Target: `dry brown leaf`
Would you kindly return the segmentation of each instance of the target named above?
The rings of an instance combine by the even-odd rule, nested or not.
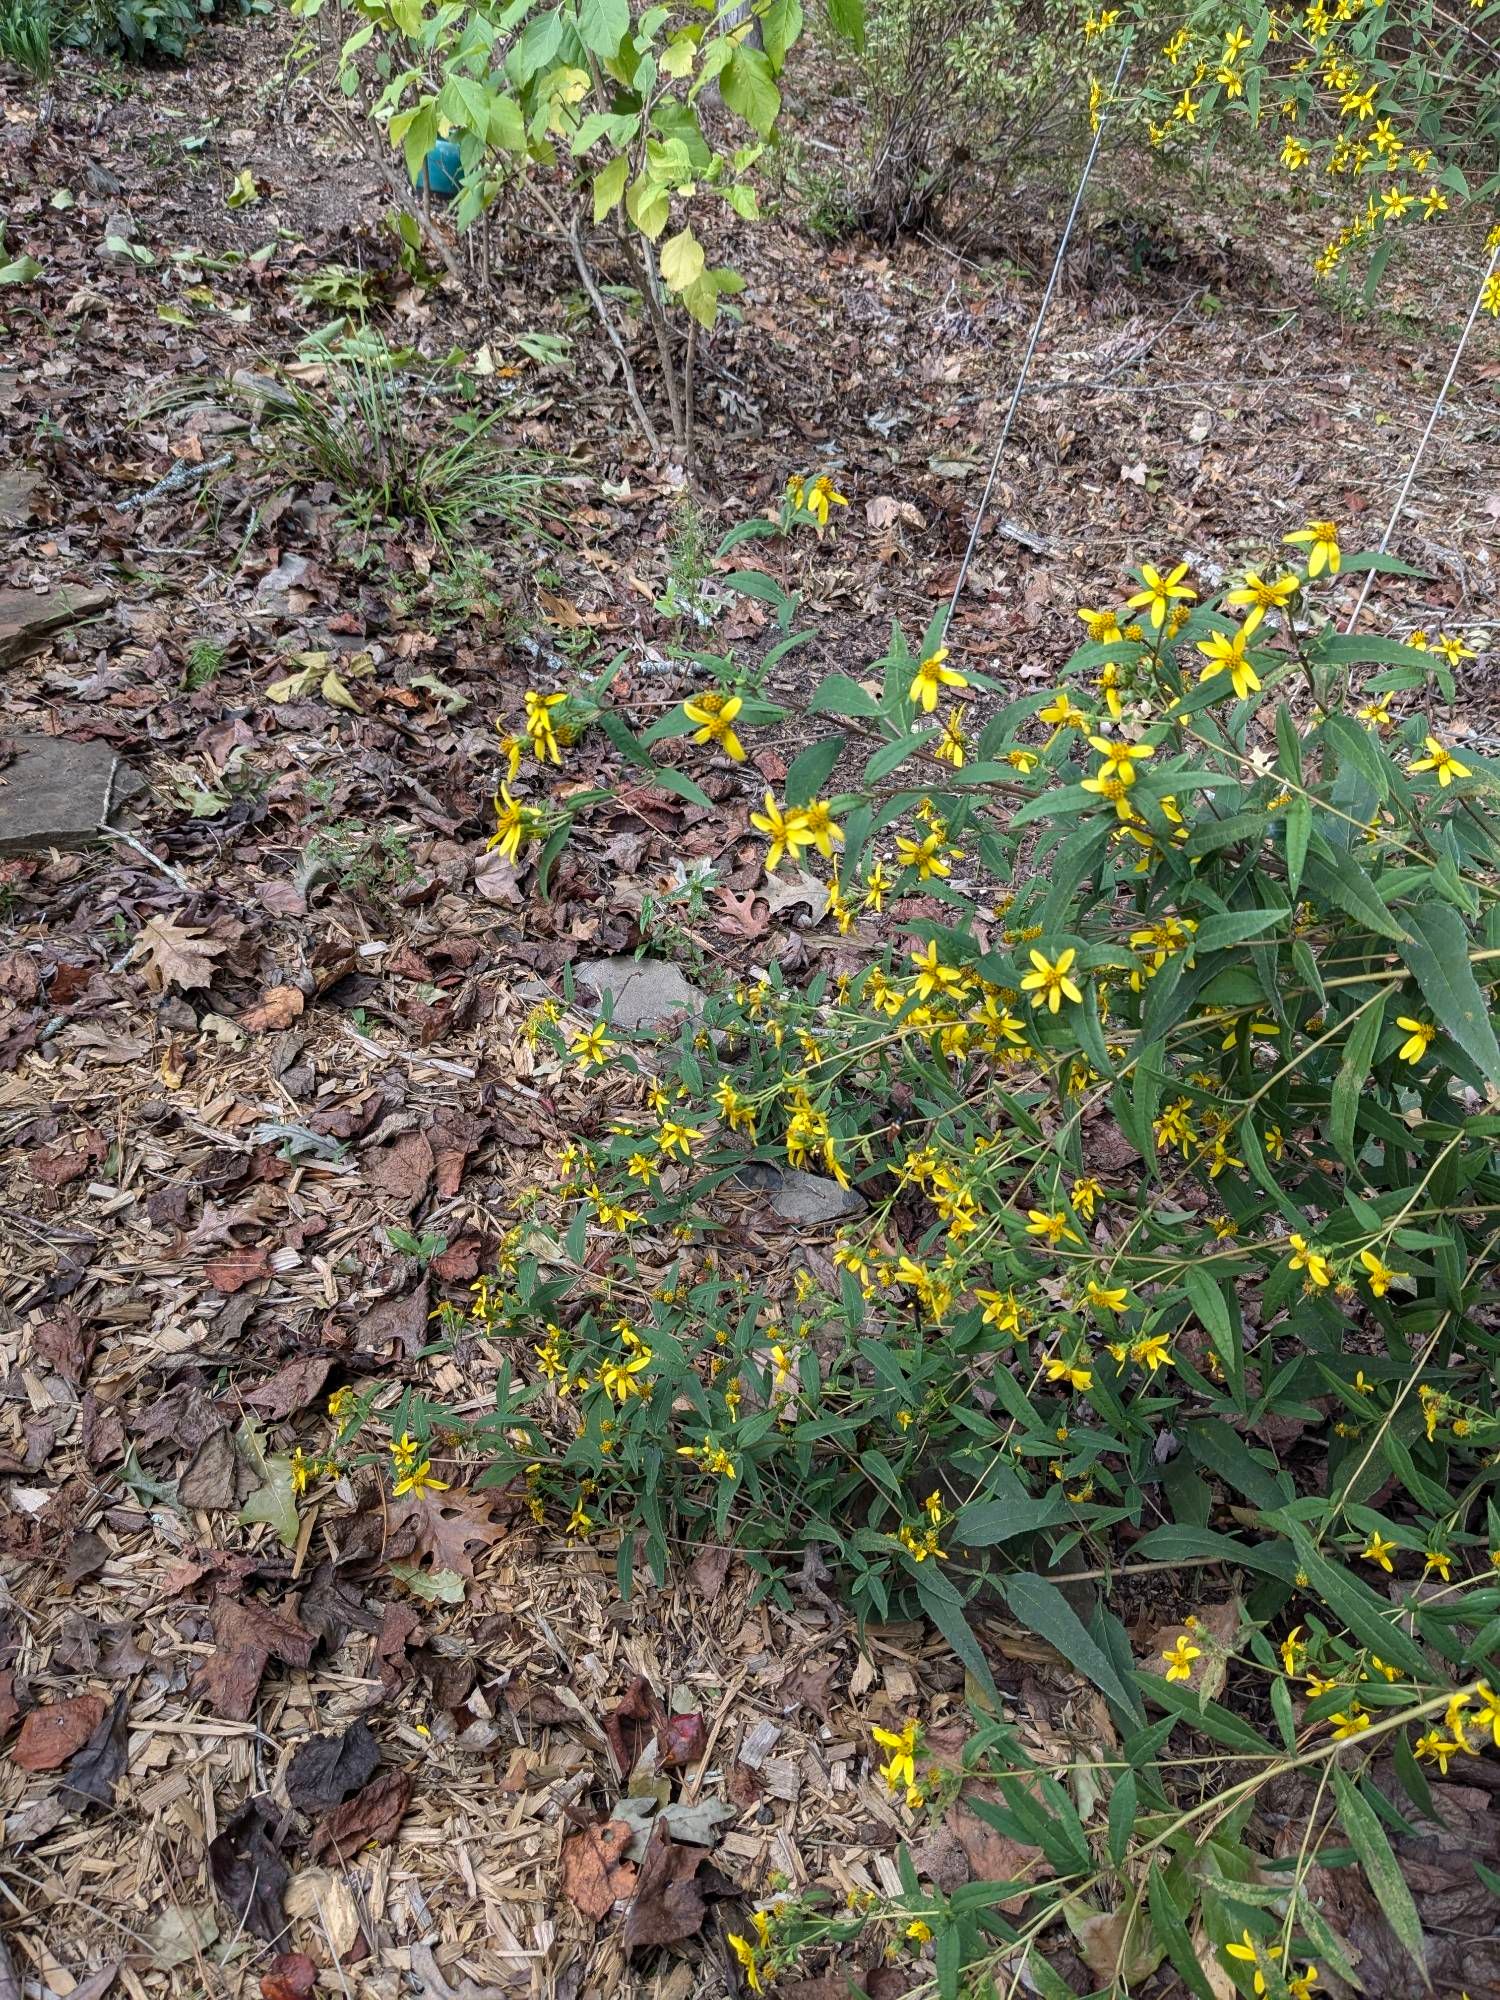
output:
[[[623,1858],[634,1836],[631,1827],[624,1822],[612,1821],[573,1834],[564,1841],[561,1852],[561,1881],[564,1894],[582,1914],[600,1920],[608,1915],[618,1900],[633,1893],[638,1875],[636,1866]]]
[[[344,1862],[369,1842],[386,1843],[393,1841],[408,1808],[416,1780],[410,1772],[387,1769],[355,1795],[332,1810],[316,1825],[311,1838],[311,1853],[315,1862],[331,1855]]]
[[[466,1578],[474,1575],[472,1549],[496,1542],[508,1529],[516,1504],[498,1491],[477,1493],[452,1491],[414,1492],[391,1504],[390,1517],[393,1531],[411,1525],[420,1551],[431,1557],[435,1568],[451,1570]]]
[[[240,1025],[253,1032],[266,1032],[283,1030],[302,1014],[305,1006],[305,995],[297,988],[288,984],[270,987],[257,1003],[240,1015]]]
[[[84,1694],[33,1709],[24,1719],[11,1759],[23,1769],[33,1772],[46,1772],[59,1769],[85,1745],[105,1715],[107,1703],[95,1694]]]
[[[199,928],[176,925],[167,918],[158,916],[149,919],[137,935],[131,958],[146,958],[145,974],[148,988],[157,993],[173,988],[184,990],[208,987],[215,969],[211,960],[227,948],[224,942],[207,937]]]
[[[270,1275],[270,1251],[264,1245],[233,1249],[222,1257],[206,1261],[204,1268],[205,1276],[215,1289],[227,1296],[240,1290],[247,1285]]]

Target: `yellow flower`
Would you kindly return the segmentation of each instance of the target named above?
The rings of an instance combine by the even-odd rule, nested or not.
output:
[[[1066,692],[1062,691],[1055,695],[1051,702],[1038,711],[1038,719],[1058,730],[1066,728],[1082,729],[1086,727],[1089,719],[1085,711],[1075,705]]]
[[[1013,1291],[1001,1292],[994,1290],[976,1289],[974,1296],[984,1307],[982,1323],[1008,1335],[1017,1335],[1021,1328],[1021,1307]]]
[[[673,1120],[665,1118],[654,1137],[659,1150],[670,1157],[675,1149],[680,1149],[684,1160],[690,1156],[691,1147],[690,1142],[702,1136],[699,1128],[690,1128]]]
[[[1242,1933],[1242,1942],[1228,1944],[1224,1948],[1227,1956],[1255,1966],[1253,1989],[1257,1996],[1266,1994],[1267,1988],[1265,1978],[1260,1969],[1260,1957],[1259,1950],[1249,1929],[1245,1928]]]
[[[1370,1726],[1371,1716],[1357,1703],[1352,1703],[1348,1712],[1337,1712],[1328,1717],[1333,1726],[1333,1740],[1345,1740],[1357,1736]]]
[[[931,1941],[933,1934],[931,1926],[921,1919],[916,1919],[907,1926],[905,1934],[908,1939],[918,1943],[925,1943]]]
[[[732,725],[743,706],[742,698],[736,695],[726,698],[713,692],[684,703],[684,716],[697,725],[692,741],[703,746],[711,742],[719,744],[734,762],[745,761],[746,753]]]
[[[916,974],[914,983],[918,998],[924,1000],[934,995],[959,1001],[968,993],[969,983],[967,975],[960,970],[940,964],[937,944],[934,940],[929,942],[924,952],[914,952],[909,955]]]
[[[820,529],[827,527],[831,505],[848,506],[847,498],[836,490],[829,475],[821,474],[815,478],[801,503],[817,520]]]
[[[1053,1382],[1066,1380],[1075,1390],[1086,1391],[1092,1386],[1092,1370],[1077,1358],[1071,1361],[1055,1356],[1048,1359],[1045,1364],[1046,1379]]]
[[[499,747],[507,760],[507,780],[512,783],[516,780],[521,764],[524,746],[521,737],[514,733],[501,735]],[[501,727],[497,721],[496,728]]]
[[[1128,1293],[1127,1287],[1112,1288],[1101,1285],[1091,1278],[1086,1283],[1087,1302],[1094,1310],[1120,1311],[1125,1309]]]
[[[1079,1244],[1083,1241],[1069,1226],[1065,1210],[1058,1210],[1054,1214],[1032,1208],[1028,1213],[1027,1234],[1044,1238],[1051,1247],[1065,1239]]]
[[[761,1970],[756,1947],[741,1934],[729,1933],[726,1940],[742,1968],[746,1990],[753,1995],[761,1995],[766,1991],[760,1975]]]
[[[1224,600],[1227,605],[1235,607],[1251,606],[1242,628],[1246,638],[1256,630],[1269,610],[1284,610],[1300,586],[1300,581],[1294,574],[1268,580],[1253,572],[1247,572],[1243,584],[1228,592]]]
[[[421,1446],[405,1430],[400,1438],[391,1440],[389,1448],[394,1470],[400,1475],[407,1474],[423,1455]]]
[[[1196,591],[1184,585],[1182,580],[1188,572],[1189,564],[1183,561],[1165,577],[1150,564],[1142,564],[1139,574],[1144,588],[1127,600],[1127,609],[1147,608],[1152,628],[1160,631],[1175,600],[1196,600]],[[1193,123],[1192,111],[1179,113]],[[1184,92],[1184,104],[1188,101]]]
[[[1300,140],[1289,133],[1284,139],[1280,156],[1283,164],[1291,171],[1296,171],[1305,165],[1311,157],[1310,149]]]
[[[964,768],[968,745],[963,729],[961,712],[955,708],[950,710],[941,725],[942,733],[937,743],[932,746],[932,755],[936,760],[948,762],[955,770]]]
[[[1477,657],[1476,653],[1465,644],[1457,635],[1444,632],[1440,634],[1434,644],[1435,648],[1450,666],[1457,667],[1463,660]]]
[[[524,693],[526,730],[531,740],[534,754],[539,762],[550,762],[560,767],[562,760],[559,745],[551,717],[551,710],[567,700],[566,693],[561,690],[545,696],[529,688]]]
[[[584,1509],[582,1500],[578,1499],[575,1503],[566,1526],[566,1531],[569,1535],[586,1536],[591,1530],[594,1524],[592,1519]]]
[[[1327,1288],[1332,1282],[1330,1268],[1326,1255],[1313,1248],[1300,1233],[1293,1232],[1288,1238],[1293,1253],[1289,1260],[1292,1271],[1307,1270],[1307,1281],[1318,1288]]]
[[[493,801],[496,818],[496,830],[486,847],[498,849],[502,858],[517,863],[521,846],[531,834],[531,820],[527,809],[512,797],[506,784],[502,783]]]
[[[909,689],[909,698],[929,714],[935,711],[942,688],[963,688],[969,685],[965,676],[945,664],[948,657],[948,647],[939,647],[936,652],[921,662]]]
[[[1425,1554],[1424,1574],[1435,1571],[1445,1583],[1451,1581],[1451,1570],[1452,1558],[1449,1553],[1443,1551],[1427,1550]]]
[[[1397,1027],[1405,1031],[1408,1039],[1403,1042],[1397,1052],[1400,1059],[1414,1065],[1422,1061],[1438,1032],[1435,1025],[1414,1017],[1398,1016],[1396,1022]]]
[[[429,1491],[448,1491],[448,1483],[435,1478],[431,1473],[429,1460],[424,1458],[412,1467],[393,1487],[393,1497],[398,1498],[410,1493],[420,1496]]]
[[[1393,1282],[1408,1277],[1408,1273],[1397,1271],[1388,1267],[1376,1253],[1366,1249],[1359,1252],[1359,1260],[1365,1269],[1372,1294],[1377,1298],[1384,1297]]]
[[[917,1782],[915,1760],[918,1747],[919,1722],[911,1718],[898,1734],[875,1726],[872,1730],[874,1742],[891,1753],[887,1762],[879,1767],[880,1774],[892,1792],[902,1793]]]
[[[1415,1754],[1419,1759],[1438,1762],[1441,1775],[1447,1776],[1448,1760],[1460,1751],[1461,1746],[1457,1741],[1444,1738],[1435,1728],[1419,1736],[1414,1746]]]
[[[605,1024],[601,1022],[589,1030],[581,1030],[573,1039],[569,1046],[569,1053],[578,1059],[580,1071],[585,1072],[591,1066],[603,1067],[608,1064],[608,1052],[617,1046],[608,1039]]]
[[[1325,520],[1310,521],[1306,526],[1283,537],[1285,543],[1291,545],[1304,545],[1308,546],[1307,573],[1309,578],[1315,578],[1326,569],[1330,575],[1338,575],[1341,564],[1341,555],[1336,524]]]
[[[1456,779],[1471,776],[1470,767],[1463,765],[1441,741],[1432,735],[1427,735],[1424,740],[1428,754],[1425,758],[1412,761],[1408,767],[1411,773],[1433,771],[1441,788],[1446,788]]]
[[[1299,1636],[1302,1628],[1299,1623],[1281,1642],[1280,1651],[1284,1671],[1289,1677],[1300,1672],[1306,1649]]]
[[[825,858],[832,859],[834,846],[843,844],[843,830],[833,821],[830,809],[826,802],[812,799],[796,814],[800,825],[800,837],[803,843],[813,845]]]
[[[1175,1365],[1169,1350],[1168,1336],[1160,1332],[1155,1332],[1136,1341],[1129,1347],[1130,1358],[1139,1365],[1145,1365],[1153,1376],[1160,1367]]]
[[[1293,2000],[1312,2000],[1313,1991],[1319,1982],[1318,1968],[1313,1964],[1308,1964],[1301,1974],[1287,1979],[1287,1989]]]
[[[1081,606],[1077,610],[1077,616],[1084,623],[1091,641],[1101,643],[1120,638],[1122,634],[1118,616],[1113,610],[1100,611]]]
[[[807,828],[803,814],[797,810],[783,813],[769,788],[764,794],[764,812],[750,814],[750,825],[769,835],[769,846],[765,865],[768,873],[774,871],[784,854],[789,853],[795,861],[803,848],[813,844],[813,837]]]
[[[1192,1661],[1201,1656],[1202,1649],[1191,1644],[1185,1634],[1177,1640],[1172,1648],[1163,1652],[1161,1656],[1167,1663],[1167,1671],[1165,1677],[1168,1681],[1190,1681],[1192,1676]]]
[[[1032,1008],[1047,1006],[1053,1014],[1058,1013],[1064,998],[1077,1004],[1082,1001],[1082,992],[1068,975],[1077,957],[1076,949],[1069,947],[1060,952],[1055,961],[1049,961],[1039,950],[1031,949],[1029,957],[1034,970],[1023,977],[1020,983],[1021,990],[1032,994]]]
[[[1155,754],[1154,746],[1148,744],[1118,742],[1103,736],[1092,736],[1087,739],[1090,745],[1104,760],[1097,774],[1100,779],[1116,778],[1127,787],[1135,782],[1136,774],[1134,763],[1148,759]]]
[[[1394,1542],[1385,1539],[1376,1531],[1371,1533],[1366,1545],[1360,1552],[1361,1558],[1380,1566],[1386,1573],[1393,1573],[1393,1567],[1389,1553],[1397,1546]]]
[[[1262,684],[1244,650],[1251,626],[1248,622],[1230,636],[1215,632],[1205,641],[1197,642],[1197,650],[1210,660],[1211,664],[1199,672],[1199,682],[1204,683],[1227,671],[1236,698],[1244,700],[1250,694],[1260,690]]]

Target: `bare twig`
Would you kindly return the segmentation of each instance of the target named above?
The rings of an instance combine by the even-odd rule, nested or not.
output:
[[[654,458],[662,458],[663,452],[660,437],[642,401],[634,368],[622,339],[610,316],[586,258],[581,239],[579,219],[576,214],[567,233],[575,264],[595,312],[621,362],[626,389],[640,431]]]

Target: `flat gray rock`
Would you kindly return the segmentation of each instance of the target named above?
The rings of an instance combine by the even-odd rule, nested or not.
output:
[[[672,962],[621,956],[581,961],[573,967],[576,982],[596,994],[602,1004],[605,993],[613,994],[612,1024],[625,1031],[657,1028],[679,1014],[699,1015],[704,1007],[705,997]]]
[[[759,1160],[746,1160],[733,1177],[742,1186],[771,1195],[771,1210],[782,1220],[811,1227],[846,1218],[866,1209],[866,1199],[853,1190],[841,1187],[835,1180]]]
[[[32,518],[36,499],[42,488],[42,476],[36,468],[19,461],[9,466],[0,466],[0,529],[23,528]]]
[[[54,849],[75,850],[89,846],[101,838],[100,825],[141,782],[107,743],[95,740],[85,742],[25,734],[14,739],[17,755],[0,770],[0,857]]]
[[[88,590],[62,586],[44,594],[23,590],[0,590],[0,667],[17,664],[43,648],[56,632],[108,607],[115,600],[112,591]]]
[[[832,1179],[813,1175],[796,1169],[784,1169],[771,1205],[774,1213],[784,1221],[813,1226],[849,1217],[863,1211],[867,1205],[864,1198],[852,1189],[845,1189]]]

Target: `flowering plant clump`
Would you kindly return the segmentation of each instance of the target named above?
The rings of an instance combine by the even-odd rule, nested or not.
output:
[[[665,1048],[583,1014],[567,984],[528,1024],[536,1062],[572,1068],[600,1093],[593,1132],[567,1146],[500,1270],[476,1286],[467,1316],[511,1357],[492,1415],[467,1432],[498,1483],[576,1536],[613,1534],[625,1589],[639,1558],[663,1575],[677,1547],[730,1538],[770,1594],[815,1550],[863,1617],[929,1616],[985,1691],[991,1674],[971,1621],[999,1604],[1096,1686],[1117,1737],[1095,1764],[1050,1768],[997,1719],[963,1753],[994,1786],[973,1809],[1054,1871],[979,1901],[913,1895],[896,1942],[952,1968],[1028,1951],[1050,1923],[1127,1910],[1121,1962],[1198,1968],[1196,1926],[1242,1991],[1308,1992],[1351,1960],[1296,1874],[1256,1891],[1254,1794],[1269,1775],[1312,1769],[1407,1947],[1422,1945],[1386,1840],[1393,1781],[1423,1810],[1429,1766],[1479,1753],[1500,1725],[1500,1522],[1486,1471],[1500,1445],[1487,1274],[1500,1233],[1500,1059],[1491,1010],[1500,952],[1495,766],[1467,744],[1436,698],[1451,671],[1445,646],[1339,630],[1348,579],[1402,564],[1345,550],[1335,523],[1316,519],[1214,593],[1178,558],[1141,561],[1111,607],[1079,609],[1085,637],[1053,688],[1009,700],[930,631],[853,675],[829,673],[806,704],[817,736],[748,810],[765,866],[818,872],[838,955],[802,984],[772,966],[714,995]],[[606,708],[600,722],[675,789],[693,782],[658,755],[735,770],[741,732],[785,714],[722,660],[719,705],[696,696],[639,740]],[[792,1168],[819,1177],[843,1218],[789,1267],[768,1268],[736,1223],[755,1186]],[[1226,1632],[1194,1617],[1138,1658],[1119,1610],[1140,1571],[1245,1577]],[[868,1747],[914,1827],[963,1781],[924,1758],[919,1718],[888,1718]],[[734,1948],[757,1979],[808,1941],[892,1916],[787,1905]],[[1115,1582],[1088,1616],[1061,1581],[1077,1571]],[[764,572],[743,574],[787,632],[795,605]]]
[[[1129,109],[1154,149],[1182,154],[1210,130],[1239,126],[1266,140],[1293,181],[1319,190],[1338,209],[1339,221],[1315,261],[1325,277],[1353,256],[1368,256],[1370,285],[1376,284],[1402,232],[1419,223],[1452,224],[1465,208],[1492,206],[1500,187],[1500,39],[1495,8],[1479,0],[1450,7],[1428,0],[1377,5],[1365,0],[1311,0],[1306,6],[1244,8],[1209,0],[1175,19],[1166,39],[1150,19],[1139,26],[1145,76],[1134,70]],[[1105,46],[1139,18],[1134,9],[1101,9],[1090,15],[1083,32]],[[1486,289],[1487,310],[1500,315],[1499,281]],[[1104,88],[1095,78],[1092,101],[1097,112]]]

